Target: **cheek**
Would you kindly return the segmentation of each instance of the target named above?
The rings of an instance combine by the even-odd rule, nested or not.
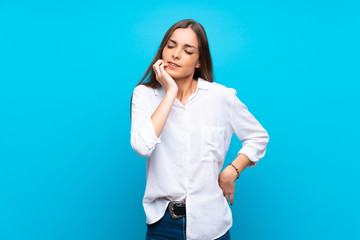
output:
[[[197,60],[198,62],[198,57],[195,57],[189,56],[186,62],[187,62],[187,66],[193,68],[197,67],[196,66]]]
[[[164,48],[162,52],[162,59],[167,58],[167,57],[169,53],[168,49],[167,51],[166,48]]]

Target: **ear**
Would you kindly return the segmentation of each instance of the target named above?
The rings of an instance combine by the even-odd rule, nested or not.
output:
[[[195,66],[195,68],[200,68],[201,65],[199,60],[198,60]]]

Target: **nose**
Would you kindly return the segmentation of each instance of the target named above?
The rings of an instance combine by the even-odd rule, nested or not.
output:
[[[172,57],[175,59],[180,59],[181,55],[181,49],[177,47],[172,51]]]

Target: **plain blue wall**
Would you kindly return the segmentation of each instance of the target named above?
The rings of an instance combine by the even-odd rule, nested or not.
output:
[[[266,155],[255,168],[246,168],[236,185],[235,203],[232,207],[234,222],[231,232],[233,239],[360,239],[359,180],[359,69],[359,5],[355,1],[213,1],[143,1],[34,1],[0,0],[0,240],[31,239],[41,240],[54,239],[144,239],[146,228],[142,199],[145,187],[146,160],[136,155],[130,145],[130,130],[129,107],[132,90],[152,59],[166,30],[174,23],[185,18],[192,18],[202,23],[208,34],[217,82],[236,89],[239,97],[269,133],[270,139]],[[234,136],[225,163],[233,160],[242,145]]]

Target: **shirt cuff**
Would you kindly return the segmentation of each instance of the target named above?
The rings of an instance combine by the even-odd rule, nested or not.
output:
[[[245,147],[242,147],[238,153],[239,154],[241,153],[247,156],[250,160],[251,161],[249,165],[247,166],[251,167],[255,167],[257,164],[259,160],[256,156],[257,155],[253,154],[251,150]]]
[[[148,118],[145,122],[144,124],[139,130],[140,135],[143,140],[145,144],[150,150],[154,148],[156,144],[161,142],[161,135],[159,139],[155,134],[155,131],[151,118]]]

